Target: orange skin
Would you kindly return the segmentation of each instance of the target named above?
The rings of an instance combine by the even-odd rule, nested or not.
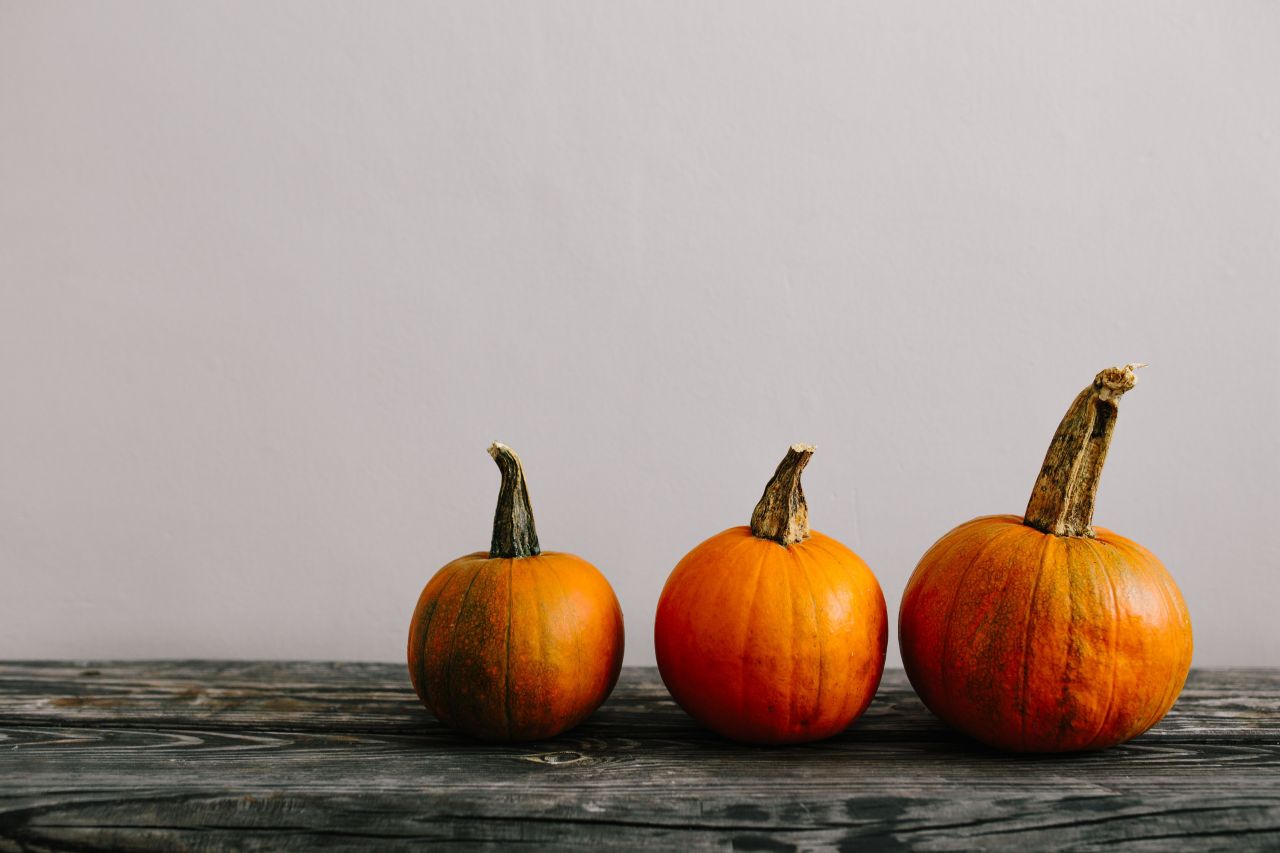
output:
[[[842,544],[813,530],[809,538],[786,547],[754,536],[746,526],[728,529],[697,546],[674,569],[659,600],[655,630],[656,659],[664,682],[682,708],[705,726],[736,741],[771,744],[813,741],[840,733],[867,708],[883,673],[887,638],[887,617],[884,599],[874,575],[862,560]]]
[[[622,612],[610,584],[593,565],[571,554],[545,552],[536,557],[492,558],[482,552],[460,558],[444,566],[427,584],[413,613],[408,642],[408,663],[413,686],[426,707],[444,724],[482,739],[500,741],[536,740],[555,736],[581,723],[608,697],[620,672],[624,643]]]
[[[1020,752],[1060,752],[1101,749],[1135,737],[1157,723],[1173,705],[1185,681],[1193,655],[1190,617],[1179,590],[1159,560],[1142,546],[1102,528],[1095,528],[1096,538],[1057,536],[1036,530],[1014,515],[977,518],[944,535],[923,557],[908,584],[900,609],[899,640],[908,677],[927,707],[946,722],[993,747]]]

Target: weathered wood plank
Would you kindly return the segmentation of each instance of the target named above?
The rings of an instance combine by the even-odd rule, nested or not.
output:
[[[147,780],[199,785],[255,786],[268,769],[274,784],[324,788],[336,779],[348,788],[384,789],[428,784],[436,788],[484,786],[496,790],[534,785],[567,790],[669,791],[695,786],[703,796],[769,795],[784,786],[788,793],[811,795],[837,784],[844,791],[875,793],[891,783],[896,790],[939,791],[978,785],[1018,790],[1030,782],[1065,792],[1092,794],[1101,789],[1129,793],[1253,791],[1262,775],[1280,776],[1280,745],[1132,743],[1107,752],[1080,756],[1019,758],[994,754],[967,742],[879,742],[865,735],[849,735],[816,744],[774,749],[749,749],[706,738],[693,728],[684,735],[642,740],[604,736],[585,725],[578,733],[550,742],[515,745],[490,745],[442,737],[189,730],[0,728],[3,766],[53,787],[106,790]],[[13,777],[0,780],[0,794],[12,790]],[[15,790],[29,790],[21,781]]]
[[[941,726],[919,705],[900,672],[889,673],[879,697],[863,720],[841,736],[817,744],[780,748],[738,747],[700,729],[671,703],[653,670],[627,670],[612,700],[588,723],[552,741],[519,745],[486,744],[454,736],[419,708],[400,668],[392,665],[170,662],[84,665],[0,663],[0,849],[398,849],[432,843],[459,849],[489,849],[519,843],[557,847],[733,849],[959,849],[986,848],[1263,849],[1280,847],[1280,675],[1274,670],[1196,672],[1173,715],[1146,737],[1102,753],[1061,757],[1015,757],[991,752]]]
[[[912,848],[934,850],[1120,846],[1169,850],[1180,840],[1199,849],[1239,849],[1251,842],[1275,844],[1280,805],[1274,798],[1229,797],[1210,803],[1191,797],[1138,798],[1110,796],[1056,798],[1009,792],[989,798],[850,796],[781,803],[776,798],[704,805],[692,796],[651,803],[617,795],[588,796],[572,801],[535,792],[495,797],[478,792],[349,794],[259,790],[243,793],[176,793],[163,789],[142,789],[110,798],[79,795],[0,802],[5,817],[0,836],[13,844],[57,845],[83,843],[112,847],[222,849],[230,846],[301,849],[354,847],[374,843],[379,849],[423,844],[468,842],[478,847],[537,842],[558,847],[619,849],[646,846],[769,850],[800,849]]]
[[[198,721],[215,721],[219,727],[270,727],[295,730],[415,733],[436,725],[417,702],[403,667],[392,664],[175,661],[115,663],[0,663],[0,722],[163,726],[168,722],[186,726]],[[1172,713],[1143,738],[1273,741],[1280,736],[1280,669],[1195,670]],[[591,724],[617,730],[655,731],[687,721],[663,688],[655,668],[628,667],[608,703],[594,717]],[[887,671],[874,703],[854,727],[886,738],[955,737],[920,704],[901,670]]]

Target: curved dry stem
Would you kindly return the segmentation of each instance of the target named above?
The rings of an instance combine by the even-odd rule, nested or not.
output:
[[[810,534],[808,523],[807,506],[801,484],[801,474],[816,448],[812,445],[796,444],[791,446],[767,485],[761,498],[754,510],[751,521],[751,531],[754,536],[771,540],[785,547],[808,538]]]
[[[516,558],[534,556],[541,554],[521,460],[512,449],[496,441],[487,450],[500,468],[502,477],[494,522],[490,553],[490,558]]]
[[[1094,537],[1091,525],[1098,486],[1118,411],[1119,398],[1136,385],[1135,370],[1146,365],[1136,363],[1102,370],[1075,399],[1060,423],[1048,449],[1024,516],[1025,523],[1041,531],[1061,536]]]

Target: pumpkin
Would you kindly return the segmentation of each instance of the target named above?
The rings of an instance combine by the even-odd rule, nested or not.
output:
[[[497,741],[517,741],[549,738],[573,727],[593,713],[609,695],[619,675],[624,647],[623,615],[610,584],[594,566],[576,555],[540,551],[521,460],[510,448],[496,442],[488,450],[500,467],[502,476],[490,550],[461,557],[445,565],[428,582],[413,613],[408,640],[408,665],[413,686],[424,705],[443,723],[478,738]]]
[[[905,670],[922,701],[942,720],[990,746],[1018,752],[1059,752],[1101,749],[1135,737],[1157,723],[1173,705],[1187,677],[1193,648],[1189,612],[1175,583],[1159,560],[1146,548],[1111,531],[1091,526],[1095,497],[1122,395],[1134,387],[1136,364],[1104,370],[1075,399],[1054,435],[1024,516],[1000,515],[977,518],[944,535],[921,559],[906,588],[900,609],[899,638]]]
[[[815,448],[794,444],[776,470],[752,516],[751,525],[731,528],[701,543],[679,562],[666,582],[658,604],[655,627],[656,659],[663,681],[678,704],[703,725],[736,741],[771,744],[812,741],[840,733],[868,707],[883,673],[887,636],[887,618],[884,597],[872,572],[856,554],[838,541],[810,529],[800,476]]]

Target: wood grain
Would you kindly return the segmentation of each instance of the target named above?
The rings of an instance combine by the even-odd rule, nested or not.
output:
[[[499,746],[465,739],[443,729],[418,705],[402,666],[375,664],[216,662],[78,663],[0,663],[0,850],[89,849],[392,849],[434,843],[454,849],[491,849],[512,844],[614,849],[969,849],[978,848],[1273,849],[1280,847],[1280,670],[1196,670],[1173,713],[1146,736],[1102,753],[1060,757],[1013,757],[991,752],[943,727],[920,705],[900,672],[890,672],[869,712],[844,734],[825,742],[785,748],[738,747],[700,729],[671,702],[653,669],[626,669],[612,698],[588,723],[554,741]]]

